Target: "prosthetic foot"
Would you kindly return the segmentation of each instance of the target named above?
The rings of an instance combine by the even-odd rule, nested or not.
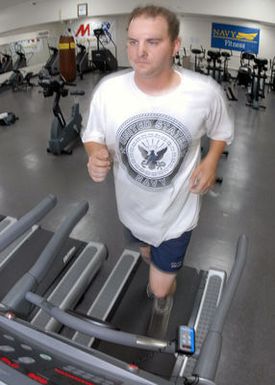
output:
[[[173,297],[174,296],[170,295],[164,298],[158,298],[154,297],[152,308],[151,315],[147,330],[147,334],[149,337],[163,339],[161,338],[165,338],[169,321],[170,316],[173,305]]]

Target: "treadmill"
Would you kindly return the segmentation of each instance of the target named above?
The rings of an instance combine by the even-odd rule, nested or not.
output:
[[[9,292],[1,302],[0,327],[0,384],[12,385],[16,383],[25,384],[41,384],[60,385],[64,384],[109,385],[153,384],[157,385],[191,384],[215,384],[215,377],[221,349],[223,327],[232,299],[237,288],[246,259],[248,241],[246,235],[241,235],[237,243],[235,261],[229,279],[224,272],[214,269],[204,272],[186,266],[183,271],[183,281],[187,284],[188,290],[184,295],[179,281],[177,291],[178,295],[175,299],[174,308],[177,312],[172,313],[166,339],[160,339],[144,335],[142,327],[146,322],[151,305],[150,300],[145,298],[144,277],[146,267],[142,262],[138,252],[130,250],[124,250],[116,265],[89,308],[84,311],[70,310],[74,307],[55,304],[51,297],[44,297],[37,293],[33,278],[40,269],[36,264]],[[195,350],[193,354],[183,348],[177,335],[178,325],[185,325],[195,332]],[[40,316],[46,316],[46,321],[41,322],[34,318],[30,321],[27,316],[33,306],[40,309]],[[65,326],[74,332],[72,337],[60,332]],[[86,210],[81,206],[81,215],[77,214],[78,219]],[[183,306],[185,315],[182,320]]]

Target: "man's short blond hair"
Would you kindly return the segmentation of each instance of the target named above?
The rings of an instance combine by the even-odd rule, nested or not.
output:
[[[168,33],[171,40],[171,41],[175,41],[178,38],[179,34],[180,27],[180,23],[175,13],[168,9],[164,7],[152,5],[146,5],[148,6],[141,7],[137,7],[133,10],[129,16],[128,23],[128,27],[133,19],[143,16],[148,17],[155,18],[159,16],[163,17],[166,21],[168,26]]]

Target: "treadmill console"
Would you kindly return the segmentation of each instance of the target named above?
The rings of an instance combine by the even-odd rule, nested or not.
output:
[[[196,353],[195,352],[195,333],[194,328],[186,326],[181,325],[180,327],[179,325],[178,340],[178,350],[179,352],[187,355]]]
[[[78,365],[71,359],[67,359],[56,355],[54,351],[47,350],[43,347],[39,348],[39,344],[34,344],[24,338],[16,336],[4,329],[0,328],[0,362],[5,365],[22,374],[36,383],[46,385],[119,385],[124,383],[118,380],[114,380],[103,373],[88,370]],[[0,372],[0,381],[4,379]]]

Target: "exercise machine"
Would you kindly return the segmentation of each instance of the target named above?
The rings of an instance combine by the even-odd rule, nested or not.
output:
[[[223,66],[222,77],[222,81],[226,82],[230,82],[231,78],[231,75],[229,71],[228,65],[230,58],[232,55],[232,50],[231,52],[225,51],[221,51],[221,57],[223,60]]]
[[[54,76],[59,74],[59,52],[57,48],[52,46],[49,46],[49,51],[51,52],[50,56],[45,65],[45,69],[48,71],[49,75]]]
[[[225,83],[224,88],[228,100],[234,101],[238,101],[238,99],[235,94],[232,88],[232,77],[229,71],[228,65],[230,58],[232,55],[232,51],[228,52],[229,51],[221,51],[222,69],[221,79],[222,83]]]
[[[19,69],[27,66],[27,62],[25,53],[21,51],[16,51],[17,58],[15,62],[14,61],[13,69],[14,71],[19,70]]]
[[[48,297],[37,294],[36,287],[42,277],[48,274],[48,267],[54,262],[59,249],[74,225],[87,211],[87,202],[81,202],[60,227],[31,269],[21,277],[1,300],[0,311],[0,360],[1,380],[6,385],[18,383],[25,385],[45,384],[54,385],[71,384],[104,385],[136,385],[140,384],[155,385],[195,384],[202,385],[213,384],[220,354],[224,322],[243,270],[247,252],[247,239],[244,234],[239,238],[236,249],[235,261],[229,279],[223,271],[212,269],[206,272],[186,267],[183,272],[184,276],[179,285],[180,296],[175,297],[175,308],[188,327],[179,328],[180,333],[175,340],[176,329],[172,328],[168,333],[169,339],[160,339],[139,334],[140,325],[146,318],[147,309],[151,307],[150,300],[146,296],[144,288],[144,274],[145,264],[141,264],[139,253],[129,250],[124,251],[90,307],[85,315],[74,310],[68,311],[71,305],[57,305]],[[32,315],[36,309],[41,309],[41,313],[49,317],[47,327],[39,325]],[[73,337],[54,331],[59,329],[58,323],[75,331]],[[195,336],[195,344],[191,346],[182,343],[187,332],[193,343]],[[171,325],[178,324],[178,319],[172,316]],[[187,293],[181,293],[182,285],[186,285]],[[182,307],[187,313],[183,318]],[[127,331],[123,328],[128,322]],[[184,307],[181,298],[185,298]],[[141,313],[139,305],[143,307]],[[101,255],[100,260],[105,258]]]
[[[12,70],[12,72],[9,78],[3,82],[0,86],[0,90],[3,90],[11,88],[13,92],[18,92],[16,91],[24,90],[26,91],[30,89],[34,86],[34,83],[30,82],[33,76],[33,71],[32,73],[31,71],[23,73],[23,71],[18,69],[16,70]]]
[[[207,153],[209,149],[210,141],[209,137],[206,135],[204,135],[201,140],[201,157],[203,158]],[[215,183],[219,185],[221,185],[223,181],[223,177],[218,175],[216,178]],[[226,148],[221,155],[221,158],[223,158],[227,159],[229,155],[229,152]]]
[[[57,48],[53,46],[48,46],[50,54],[50,55],[46,63],[41,70],[38,75],[39,78],[42,79],[46,77],[53,76],[55,76],[59,74],[59,52]]]
[[[0,74],[7,72],[12,71],[13,67],[13,63],[12,56],[10,54],[4,53],[1,52],[0,55],[2,56],[0,68]]]
[[[22,68],[23,68],[27,66],[27,62],[26,57],[24,52],[20,51],[16,51],[16,54],[18,57],[13,66],[11,70],[12,72],[9,78],[2,83],[0,87],[3,90],[9,88],[10,88],[15,92],[21,90],[27,90],[33,87],[34,85],[31,81],[32,76],[33,78],[33,72],[29,71],[24,71],[23,73]]]
[[[3,126],[9,126],[15,123],[19,118],[12,112],[4,112],[0,113],[0,125]]]
[[[27,90],[33,87],[34,85],[35,84],[31,82],[31,80],[33,76],[33,72],[31,71],[23,73],[21,69],[21,71],[17,69],[18,70],[13,70],[13,72],[9,79],[8,78],[8,83],[11,87],[13,92],[15,92],[21,90]]]
[[[229,58],[232,54],[227,51],[220,51],[208,50],[207,55],[208,55],[207,62],[208,63],[207,68],[207,75],[209,75],[220,84],[225,83],[230,83],[231,79],[231,76],[228,69],[228,64]],[[228,100],[234,101],[238,100],[235,95],[230,84],[224,85],[224,90]]]
[[[24,74],[21,69],[27,66],[27,61],[25,53],[22,51],[16,51],[16,55],[18,56],[17,60],[14,63],[12,71],[14,71],[13,72],[8,80],[8,85],[11,86],[12,90],[14,91],[18,91],[22,89],[26,90],[34,86],[31,82],[31,79],[33,75],[33,72],[27,72],[26,70]]]
[[[73,228],[87,211],[88,205],[84,202],[79,203],[71,211],[54,234],[39,228],[36,223],[46,215],[57,203],[56,197],[51,194],[29,212],[18,220],[8,221],[4,218],[0,223],[2,227],[0,234],[0,255],[1,259],[0,272],[5,282],[0,282],[0,294],[3,302],[8,301],[13,298],[20,308],[21,315],[31,323],[38,315],[30,311],[30,307],[23,303],[19,305],[23,301],[23,297],[15,299],[12,293],[18,290],[17,288],[31,286],[62,308],[74,305],[87,288],[106,258],[106,250],[103,245],[95,242],[82,242],[68,237]],[[2,253],[8,249],[8,253],[3,257]]]
[[[275,58],[274,56],[272,60],[270,60],[270,81],[269,83],[271,87],[272,91],[275,91]]]
[[[92,50],[92,61],[96,68],[97,69],[105,73],[105,72],[116,71],[118,67],[117,54],[117,48],[109,33],[108,37],[110,41],[113,45],[115,50],[115,55],[108,49],[104,45],[102,37],[103,37],[105,36],[105,32],[103,28],[97,28],[99,29],[94,29],[94,34],[97,40],[97,48],[96,50]]]
[[[196,72],[203,73],[203,74],[205,73],[203,69],[204,67],[203,63],[205,59],[205,48],[204,50],[202,46],[200,49],[196,48],[192,48],[192,44],[190,47],[190,52],[195,55],[194,70]]]
[[[77,46],[78,48],[78,52],[76,58],[76,68],[81,80],[83,79],[84,72],[85,74],[95,68],[94,67],[94,66],[90,64],[89,55],[85,46],[81,44],[78,43]]]
[[[45,78],[39,81],[39,85],[43,88],[43,93],[44,97],[50,97],[54,95],[53,104],[53,108],[52,108],[54,116],[51,127],[50,136],[47,151],[55,155],[66,154],[72,154],[72,147],[79,138],[80,133],[82,126],[82,117],[79,106],[79,102],[75,100],[71,110],[71,118],[67,123],[60,107],[60,98],[68,96],[69,92],[67,86],[75,86],[71,83],[66,83],[63,79]],[[84,91],[75,90],[77,91],[70,92],[70,95],[78,96],[79,95],[84,95]]]
[[[181,65],[182,67],[187,69],[191,69],[191,56],[189,53],[188,55],[186,49],[184,46],[182,50],[183,52],[183,53],[181,57]]]
[[[246,105],[251,107],[257,110],[266,108],[266,106],[260,104],[260,100],[265,98],[265,89],[267,77],[267,69],[268,59],[262,58],[254,57],[254,62],[251,81],[251,84],[248,90],[247,96],[248,102]]]
[[[251,85],[253,68],[251,62],[254,61],[255,56],[254,54],[250,52],[242,51],[240,55],[240,66],[236,79],[237,84],[246,88],[247,88]]]
[[[211,76],[211,77],[219,83],[221,83],[222,62],[221,59],[221,53],[220,51],[208,50],[207,53],[207,75]]]

